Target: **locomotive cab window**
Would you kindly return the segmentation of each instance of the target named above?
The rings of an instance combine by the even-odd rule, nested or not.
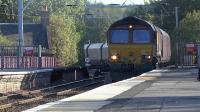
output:
[[[133,43],[149,43],[151,40],[150,35],[150,31],[149,30],[141,29],[136,29],[134,30],[133,31]]]
[[[129,31],[127,30],[111,30],[110,41],[112,42],[110,43],[119,44],[117,43],[121,44],[122,43],[123,44],[128,43],[129,39]]]

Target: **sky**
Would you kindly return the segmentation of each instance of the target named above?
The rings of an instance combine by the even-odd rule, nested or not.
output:
[[[93,4],[94,1],[105,3],[103,4],[122,4],[126,1],[126,4],[144,4],[144,0],[90,0]]]

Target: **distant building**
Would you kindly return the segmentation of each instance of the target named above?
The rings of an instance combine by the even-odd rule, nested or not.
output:
[[[47,27],[49,23],[49,14],[47,10],[43,10],[42,12],[41,10],[41,22],[40,24],[32,23],[24,23],[24,45],[27,46],[32,46],[41,45],[46,48],[49,49],[49,39],[47,29]],[[18,23],[0,23],[0,33],[8,37],[9,38],[13,38],[9,40],[12,40],[17,46],[18,44]]]

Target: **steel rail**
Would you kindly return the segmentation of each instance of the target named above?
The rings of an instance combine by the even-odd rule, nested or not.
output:
[[[47,98],[53,96],[59,96],[64,95],[71,91],[82,88],[91,86],[97,84],[104,82],[104,78],[103,76],[98,76],[100,77],[96,77],[82,80],[78,81],[76,81],[64,84],[59,85],[46,88],[42,89],[29,92],[30,95],[33,94],[39,93],[44,91],[47,90],[52,90],[54,87],[54,89],[58,87],[64,86],[77,83],[77,84],[81,82],[88,81],[93,81],[86,84],[79,86],[74,87],[66,90],[55,92],[51,92],[43,95],[37,96],[36,97],[23,100],[19,100],[19,101],[17,100],[11,103],[6,104],[2,105],[0,105],[0,110],[9,108],[13,106],[16,106],[25,104],[30,103],[36,101],[43,100],[41,99]],[[7,95],[7,98],[12,97],[10,96],[8,97]],[[103,78],[102,80],[99,79]],[[97,81],[94,80],[99,80]],[[18,93],[17,95],[19,95]]]

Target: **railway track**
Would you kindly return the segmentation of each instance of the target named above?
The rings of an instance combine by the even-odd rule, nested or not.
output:
[[[103,85],[104,83],[104,76],[100,76],[92,78],[76,81],[59,85],[33,91],[23,92],[20,94],[15,94],[7,96],[0,97],[0,111],[7,112],[12,111],[10,112],[15,111],[15,112],[24,110],[41,104],[43,103],[41,102],[45,103],[58,100],[62,98],[69,97],[73,95],[79,94],[83,92],[94,88],[100,85]],[[35,104],[31,106],[26,106],[30,104]]]

